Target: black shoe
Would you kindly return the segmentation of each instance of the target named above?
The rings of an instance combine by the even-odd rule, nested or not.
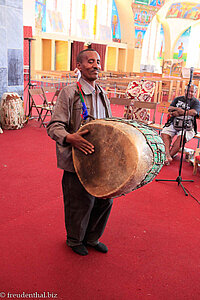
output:
[[[75,246],[73,246],[71,247],[74,252],[80,255],[84,256],[88,254],[88,251],[86,247],[82,244]]]
[[[94,249],[102,253],[107,253],[108,251],[108,249],[106,245],[100,242],[96,245],[92,247],[94,248]]]

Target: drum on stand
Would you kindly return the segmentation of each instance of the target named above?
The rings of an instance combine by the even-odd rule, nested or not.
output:
[[[22,128],[25,122],[25,117],[24,113],[23,102],[17,93],[4,93],[1,100],[0,111],[0,118],[3,130],[4,129],[18,129]]]
[[[103,198],[118,197],[128,193],[152,181],[162,168],[165,160],[165,147],[161,138],[156,131],[152,129],[148,126],[138,121],[114,118],[110,119],[106,119],[94,120],[86,124],[79,129],[80,132],[87,129],[90,132],[83,137],[94,145],[95,149],[94,153],[86,155],[82,152],[75,148],[72,149],[72,153],[75,170],[84,188],[92,195],[96,197]]]

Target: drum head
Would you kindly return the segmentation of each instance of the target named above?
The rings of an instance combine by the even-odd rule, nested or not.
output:
[[[152,164],[152,160],[153,154],[146,144],[145,138],[134,128],[126,124],[119,124],[119,122],[115,122],[102,120],[95,120],[83,126],[79,131],[82,131],[86,129],[90,132],[83,137],[94,145],[95,149],[94,153],[85,155],[84,153],[75,148],[73,148],[72,152],[75,170],[82,184],[89,193],[97,197],[103,198],[115,196],[118,196],[119,192],[123,190],[123,186],[126,186],[131,178],[132,189],[141,181],[149,168]],[[146,156],[141,163],[141,155],[145,154]],[[140,147],[143,147],[142,152]],[[131,131],[131,136],[129,133]]]

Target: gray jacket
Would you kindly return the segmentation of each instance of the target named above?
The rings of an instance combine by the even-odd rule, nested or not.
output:
[[[82,106],[76,82],[63,88],[60,93],[58,97],[54,112],[50,122],[47,126],[47,133],[52,139],[56,141],[57,167],[70,172],[75,172],[73,164],[72,155],[72,149],[71,144],[65,142],[65,137],[70,133],[74,133],[80,128],[82,119],[81,116],[82,110]],[[82,90],[84,95],[85,101],[89,115],[95,115],[93,110],[92,99],[93,95],[92,94],[91,89],[88,88],[88,84],[85,84],[84,80],[80,79],[80,82],[82,86]],[[112,116],[110,107],[110,103],[108,99],[104,90],[100,86],[96,84],[97,93],[100,98],[105,109],[105,114],[107,118]],[[89,117],[86,122],[90,121]]]

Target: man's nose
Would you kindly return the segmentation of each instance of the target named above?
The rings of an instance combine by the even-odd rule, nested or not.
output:
[[[93,66],[95,68],[99,68],[97,61],[94,61]]]

